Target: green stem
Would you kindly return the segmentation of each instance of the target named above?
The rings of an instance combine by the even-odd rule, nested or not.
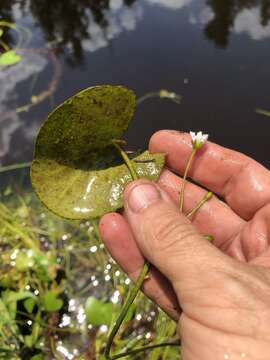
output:
[[[3,173],[8,171],[20,169],[30,167],[31,163],[29,162],[25,162],[27,163],[22,163],[10,165],[2,167],[0,167],[0,173]]]
[[[270,111],[268,111],[261,109],[256,109],[256,111],[257,113],[262,115],[269,116],[270,118]]]
[[[146,261],[140,274],[134,286],[130,291],[121,311],[116,320],[109,335],[104,354],[106,359],[110,360],[110,351],[115,337],[128,311],[131,305],[135,299],[144,281],[146,276],[149,272],[150,266],[149,262]],[[138,174],[137,174],[133,164],[126,153],[119,144],[119,141],[115,140],[114,139],[113,144],[117,149],[120,153],[129,170],[133,180],[139,179]]]
[[[107,342],[104,354],[106,359],[110,360],[110,351],[114,338],[120,327],[129,309],[129,308],[135,299],[144,281],[146,276],[149,272],[150,266],[149,262],[145,261],[143,268],[134,286],[131,290],[126,300],[118,317],[115,322],[111,331],[109,335],[108,342]]]
[[[150,92],[146,94],[137,99],[137,100],[136,104],[139,105],[146,100],[150,98],[157,97],[159,97],[159,92]]]
[[[125,151],[121,148],[117,142],[117,140],[115,140],[114,139],[113,144],[117,149],[120,153],[128,168],[131,174],[133,180],[135,180],[139,179],[138,174],[137,174],[135,169],[133,165],[131,160],[129,158]]]
[[[150,350],[152,350],[158,348],[170,346],[180,346],[180,342],[178,341],[176,342],[169,342],[157,344],[150,345],[139,348],[116,355],[112,357],[111,356],[111,360],[115,360],[120,358],[128,356],[135,355],[138,353],[143,352]]]
[[[197,148],[193,148],[192,152],[188,160],[185,170],[184,175],[182,181],[182,185],[180,193],[180,211],[183,212],[184,204],[184,193],[186,182],[188,172],[190,168],[195,155],[197,151]]]
[[[212,242],[214,241],[214,237],[211,235],[204,235],[204,237],[207,241]]]
[[[190,212],[191,213],[188,213],[187,217],[190,218],[201,208],[204,204],[212,198],[213,194],[212,192],[209,192],[205,194],[205,195],[202,199]]]
[[[2,40],[0,38],[0,44],[6,52],[10,51],[10,49],[8,45]]]

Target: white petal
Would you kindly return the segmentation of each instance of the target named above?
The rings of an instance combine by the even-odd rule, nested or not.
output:
[[[192,139],[192,141],[196,141],[196,136],[195,132],[190,131],[190,135]]]

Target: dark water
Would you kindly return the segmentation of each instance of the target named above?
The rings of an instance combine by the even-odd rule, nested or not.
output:
[[[167,100],[151,99],[140,106],[126,136],[131,148],[145,148],[152,132],[164,128],[171,128],[185,131],[200,130],[210,134],[211,140],[242,151],[270,167],[270,118],[255,113],[256,108],[270,109],[270,2],[266,0],[132,0],[106,0],[102,1],[80,0],[73,1],[63,0],[0,0],[0,18],[16,22],[22,35],[21,48],[22,62],[9,68],[0,68],[0,161],[2,165],[31,160],[33,151],[33,144],[37,129],[50,110],[66,98],[83,88],[97,84],[122,84],[134,89],[138,96],[164,88],[183,95],[182,105],[178,105]],[[31,96],[37,96],[41,101],[26,112],[16,113],[15,109],[29,103]],[[11,47],[16,45],[18,39],[15,31],[9,31],[3,38]]]

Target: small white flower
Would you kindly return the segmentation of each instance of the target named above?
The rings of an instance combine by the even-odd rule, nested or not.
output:
[[[197,150],[199,149],[207,142],[209,134],[204,134],[200,131],[196,133],[194,132],[190,132],[190,133],[192,140],[193,148],[197,149]]]

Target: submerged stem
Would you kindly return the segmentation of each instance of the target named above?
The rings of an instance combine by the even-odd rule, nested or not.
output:
[[[2,173],[13,170],[21,169],[25,168],[30,167],[31,163],[30,162],[27,162],[23,163],[16,164],[0,167],[0,173]]]
[[[184,193],[186,182],[188,172],[190,168],[195,155],[197,151],[197,149],[198,148],[194,147],[190,156],[187,163],[184,174],[182,181],[182,185],[180,193],[180,211],[183,212],[184,204]]]
[[[111,360],[115,360],[124,357],[134,355],[138,353],[143,352],[150,350],[152,350],[158,348],[170,346],[180,346],[180,341],[176,341],[178,342],[168,342],[157,344],[149,345],[142,347],[116,355],[112,357],[111,356]]]
[[[130,307],[137,295],[143,283],[148,272],[149,272],[150,266],[149,262],[145,261],[143,268],[133,288],[131,289],[129,294],[115,323],[114,324],[112,329],[109,335],[108,342],[107,342],[104,354],[106,359],[116,359],[115,357],[111,358],[110,357],[110,351],[114,338],[120,327]]]
[[[2,40],[0,38],[0,44],[6,52],[10,51],[10,49],[8,45]]]
[[[139,105],[146,100],[150,98],[157,97],[159,97],[159,92],[150,92],[146,94],[137,99],[137,100],[136,104]]]

